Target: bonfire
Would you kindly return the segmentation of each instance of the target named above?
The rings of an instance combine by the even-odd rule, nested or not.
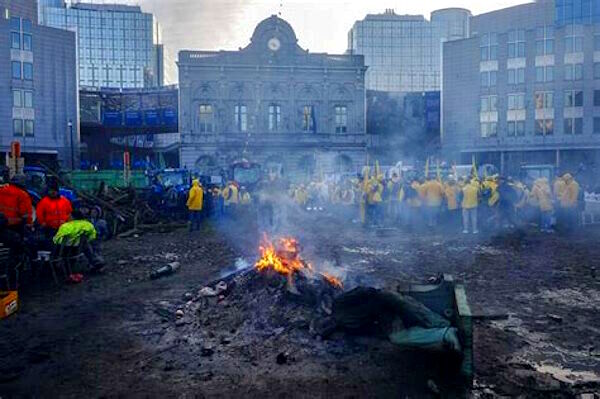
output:
[[[296,239],[291,237],[285,237],[279,238],[273,241],[265,234],[259,247],[260,255],[260,259],[255,263],[255,267],[259,272],[270,273],[275,272],[287,278],[287,288],[292,293],[298,293],[294,283],[294,279],[298,274],[310,279],[320,278],[335,288],[342,289],[343,285],[342,281],[334,276],[326,273],[315,271],[312,265],[300,256],[301,249],[300,245]]]

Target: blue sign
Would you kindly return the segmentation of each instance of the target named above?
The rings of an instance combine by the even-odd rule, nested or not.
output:
[[[138,127],[143,125],[143,122],[142,115],[141,111],[127,111],[125,114],[125,126],[130,127]]]
[[[160,126],[159,111],[155,109],[151,110],[145,110],[144,112],[145,116],[144,114],[145,125],[148,126]]]
[[[166,125],[170,126],[174,126],[178,124],[178,117],[177,110],[169,108],[167,109],[163,109],[163,124]]]
[[[121,112],[113,111],[108,111],[104,110],[102,115],[103,117],[102,119],[105,126],[113,127],[117,127],[122,125],[122,114]]]

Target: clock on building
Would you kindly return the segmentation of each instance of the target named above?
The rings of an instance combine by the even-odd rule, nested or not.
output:
[[[280,49],[281,45],[281,43],[279,39],[275,37],[272,37],[268,42],[268,48],[272,51],[277,51]]]

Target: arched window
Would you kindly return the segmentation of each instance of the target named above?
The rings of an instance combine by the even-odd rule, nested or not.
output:
[[[280,105],[276,104],[269,105],[268,126],[270,132],[278,132],[281,127],[281,109]]]
[[[204,133],[210,133],[214,132],[214,110],[212,105],[208,104],[202,104],[199,106],[198,121],[198,128],[199,132]]]
[[[316,121],[314,109],[313,105],[306,105],[303,107],[302,122],[302,132],[307,133],[312,133],[316,132]]]
[[[335,133],[347,133],[347,128],[348,118],[347,107],[344,105],[335,105]]]
[[[234,117],[235,125],[237,129],[237,131],[242,132],[246,132],[248,127],[247,120],[247,106],[245,105],[239,104],[234,107]]]

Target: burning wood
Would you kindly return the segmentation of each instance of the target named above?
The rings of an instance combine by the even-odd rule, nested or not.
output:
[[[322,276],[324,280],[333,286],[338,288],[343,289],[343,284],[341,280],[333,276],[326,273],[321,273]]]
[[[342,289],[343,285],[341,280],[329,274],[325,273],[316,272],[310,263],[301,258],[300,253],[301,249],[300,245],[296,239],[291,237],[283,237],[278,239],[274,242],[265,234],[259,249],[261,257],[255,264],[255,268],[260,272],[264,272],[273,271],[286,277],[288,282],[288,289],[293,293],[298,293],[295,287],[293,279],[296,274],[301,274],[309,278],[314,278],[316,274],[322,277],[323,280],[335,288]]]

